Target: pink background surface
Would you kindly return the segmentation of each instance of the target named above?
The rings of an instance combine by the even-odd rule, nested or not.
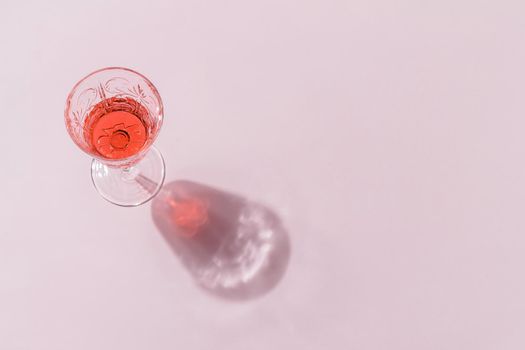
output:
[[[2,110],[0,236],[0,349],[76,350],[203,349],[389,349],[525,349],[525,253],[525,162],[525,103],[525,26],[523,1],[171,1],[68,1],[56,2],[3,0],[0,4],[0,101]],[[279,214],[289,233],[292,253],[284,277],[275,288],[259,298],[241,302],[223,299],[200,290],[154,226],[149,204],[133,209],[114,207],[100,198],[90,183],[89,160],[69,139],[62,122],[65,97],[76,80],[97,68],[114,65],[127,66],[146,74],[157,86],[165,102],[166,121],[156,144],[167,161],[167,181],[186,179],[234,192],[267,205]]]

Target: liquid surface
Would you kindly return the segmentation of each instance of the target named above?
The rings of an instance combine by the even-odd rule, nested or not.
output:
[[[95,105],[86,120],[85,125],[85,137],[94,152],[100,154],[102,157],[110,159],[122,159],[130,157],[141,151],[148,138],[148,126],[146,122],[148,119],[148,110],[138,102],[131,98],[126,98],[114,97],[102,101]]]

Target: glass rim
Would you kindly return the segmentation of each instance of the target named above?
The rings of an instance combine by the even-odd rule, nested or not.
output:
[[[95,70],[80,79],[71,89],[67,97],[64,112],[64,117],[67,131],[72,140],[82,151],[90,156],[99,160],[107,164],[111,164],[128,163],[146,153],[155,141],[162,126],[164,117],[164,109],[162,99],[155,85],[144,75],[132,69],[119,66],[110,66]],[[71,129],[70,123],[67,122],[72,118],[69,117],[71,110],[71,101],[79,86],[89,78],[99,73],[106,71],[125,71],[139,76],[148,86],[152,91],[158,103],[158,108],[159,110],[157,114],[158,122],[158,130],[152,138],[148,146],[137,153],[127,158],[113,159],[106,158],[95,153],[90,152],[81,144],[77,140],[76,134]]]

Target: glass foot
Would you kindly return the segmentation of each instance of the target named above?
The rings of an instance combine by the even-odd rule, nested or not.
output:
[[[145,203],[154,197],[159,191],[163,184],[165,176],[165,165],[161,154],[155,147],[151,147],[146,155],[139,162],[128,168],[118,168],[110,167],[95,159],[92,160],[91,173],[94,186],[103,198],[116,205],[128,207],[137,206]]]

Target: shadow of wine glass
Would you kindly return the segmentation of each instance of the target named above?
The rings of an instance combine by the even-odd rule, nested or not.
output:
[[[174,253],[178,257],[200,287],[214,295],[231,300],[247,300],[266,294],[278,284],[286,271],[291,251],[289,236],[278,216],[266,206],[248,200],[239,196],[201,184],[184,180],[178,180],[165,185],[152,203],[152,216],[155,224]]]

